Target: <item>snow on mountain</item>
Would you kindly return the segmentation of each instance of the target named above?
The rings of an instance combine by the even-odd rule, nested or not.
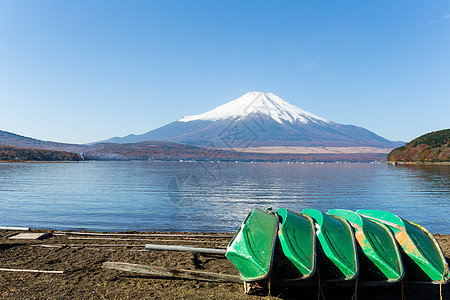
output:
[[[366,129],[352,125],[344,125],[330,121],[303,110],[287,102],[270,92],[251,92],[202,114],[191,116],[186,116],[178,120],[140,135],[130,135],[123,137],[116,137],[102,142],[123,143],[133,143],[153,140],[179,143],[203,147],[208,147],[240,149],[248,147],[285,146],[314,147],[369,147],[394,148],[404,143],[390,141]]]
[[[255,91],[247,93],[236,99],[202,114],[191,116],[186,116],[178,120],[179,122],[202,121],[214,121],[230,119],[241,119],[249,116],[256,115],[270,118],[281,124],[285,121],[293,124],[294,123],[298,122],[306,124],[310,122],[319,123],[323,122],[327,123],[330,121],[303,110],[285,101],[273,93],[267,92],[257,92]]]

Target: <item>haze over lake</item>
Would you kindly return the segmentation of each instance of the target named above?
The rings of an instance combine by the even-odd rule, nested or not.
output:
[[[297,211],[307,208],[314,208],[324,211],[332,208],[357,209],[379,209],[393,212],[406,219],[422,224],[433,233],[450,234],[450,201],[450,166],[393,166],[385,164],[308,164],[262,163],[172,162],[127,162],[41,163],[0,163],[0,226],[24,226],[36,228],[71,230],[118,231],[138,230],[145,231],[234,232],[250,210],[256,207],[276,209],[282,207]]]

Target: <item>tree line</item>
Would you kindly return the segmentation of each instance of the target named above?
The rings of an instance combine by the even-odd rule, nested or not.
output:
[[[413,140],[405,145],[392,150],[387,157],[389,161],[418,162],[450,162],[450,129],[446,129],[425,134]]]
[[[82,160],[80,154],[63,151],[46,150],[42,149],[26,148],[21,148],[6,146],[0,146],[0,160],[5,161],[78,161]]]

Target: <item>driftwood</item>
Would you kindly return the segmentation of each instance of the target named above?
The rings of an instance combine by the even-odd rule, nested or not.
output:
[[[144,249],[151,250],[173,251],[184,251],[201,253],[210,254],[226,255],[226,250],[224,249],[201,248],[184,246],[174,245],[162,245],[150,244],[146,244]]]
[[[155,250],[178,251],[186,251],[202,253],[211,254],[216,254],[225,255],[226,249],[202,248],[183,246],[171,245],[167,245],[145,244],[147,245],[139,244],[35,244],[29,246],[36,247],[51,248],[74,247],[141,247],[145,246],[146,250]]]
[[[4,226],[0,226],[0,230],[6,230],[23,231],[30,231],[30,228],[28,227],[14,227]]]
[[[0,268],[0,271],[4,271],[19,272],[25,272],[42,273],[59,274],[61,274],[65,272],[63,271],[53,271],[39,270],[21,269],[14,269]]]
[[[36,233],[31,232],[28,232],[24,233],[14,233],[6,236],[3,238],[12,239],[43,239],[49,236],[51,236],[51,233],[47,232],[47,233],[40,232]]]
[[[226,238],[231,239],[232,237],[231,235],[221,234],[207,234],[203,235],[197,234],[177,234],[163,233],[147,234],[143,234],[109,233],[97,233],[77,232],[55,231],[54,234],[57,235],[75,235],[98,236],[125,236],[148,237],[180,237],[203,238]]]
[[[68,237],[69,240],[105,240],[126,241],[141,241],[162,242],[179,242],[200,243],[211,243],[226,244],[229,242],[217,241],[204,241],[191,239],[179,240],[173,240],[167,239],[163,240],[153,239],[134,239],[124,238],[104,237]]]
[[[62,247],[143,247],[144,245],[120,244],[35,244],[37,245],[32,245],[30,246],[39,247],[55,248]]]
[[[181,269],[170,269],[161,267],[151,266],[146,266],[142,265],[119,262],[106,262],[103,264],[103,268],[145,274],[153,275],[163,277],[186,279],[190,279],[206,281],[219,282],[229,282],[242,283],[242,280],[238,277],[240,276],[200,271],[197,271]]]

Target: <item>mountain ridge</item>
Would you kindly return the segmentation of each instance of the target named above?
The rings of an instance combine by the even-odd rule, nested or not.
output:
[[[66,151],[75,152],[82,152],[87,147],[84,145],[63,143],[51,141],[45,141],[33,138],[20,135],[2,130],[0,130],[0,146],[8,146],[22,148],[32,148],[48,150]]]
[[[341,149],[315,149],[314,153],[294,152],[257,152],[248,151],[241,152],[230,149],[220,149],[212,147],[203,148],[182,144],[159,141],[148,141],[137,143],[122,144],[108,143],[102,143],[87,145],[66,144],[54,142],[43,141],[0,130],[0,159],[12,161],[27,160],[121,160],[137,160],[176,161],[180,160],[197,161],[258,161],[281,162],[302,162],[309,161],[334,162],[338,161],[355,162],[381,161],[385,159],[386,154],[375,151],[346,152]],[[5,146],[10,144],[21,145],[21,147]],[[56,151],[50,151],[51,148],[61,149]],[[73,153],[68,154],[61,151],[68,151]]]

